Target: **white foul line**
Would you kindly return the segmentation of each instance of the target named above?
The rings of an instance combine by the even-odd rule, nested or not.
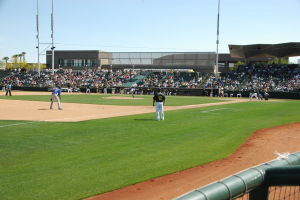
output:
[[[205,113],[216,111],[228,109],[230,108],[217,108],[219,109],[215,109],[202,111],[200,112]]]
[[[29,122],[19,123],[4,125],[0,126],[0,128],[12,126],[15,126],[27,124],[39,122],[40,121],[32,121],[34,122]]]

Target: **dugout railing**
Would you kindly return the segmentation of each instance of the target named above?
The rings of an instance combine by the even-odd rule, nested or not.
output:
[[[197,189],[174,199],[175,200],[251,200],[300,200],[300,151],[286,156],[281,156],[274,160],[248,169],[219,181]]]

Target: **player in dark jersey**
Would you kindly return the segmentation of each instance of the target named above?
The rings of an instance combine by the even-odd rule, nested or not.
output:
[[[164,120],[164,114],[163,107],[165,103],[165,98],[164,94],[161,93],[160,88],[157,93],[154,94],[153,101],[153,107],[155,104],[156,108],[156,120]]]

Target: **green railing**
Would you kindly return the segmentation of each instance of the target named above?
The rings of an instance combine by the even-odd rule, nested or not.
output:
[[[247,194],[247,199],[252,200],[265,200],[263,194],[262,190],[266,188],[266,173],[267,170],[275,167],[300,166],[300,152],[299,152],[283,156],[277,159],[263,164],[258,166],[253,167],[224,179],[195,190],[188,193],[180,197],[176,198],[176,200],[227,200],[236,199],[243,196],[243,195]],[[290,176],[291,179],[286,179],[292,182],[292,176]],[[299,178],[300,176],[300,168],[299,169]],[[299,179],[297,183],[300,182]]]

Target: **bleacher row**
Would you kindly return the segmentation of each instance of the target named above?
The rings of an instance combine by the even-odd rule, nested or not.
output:
[[[299,65],[275,65],[254,64],[250,65],[243,65],[239,66],[234,70],[221,74],[217,78],[214,74],[171,70],[159,71],[135,70],[109,70],[97,69],[91,70],[73,71],[69,69],[60,69],[55,71],[53,76],[52,71],[47,69],[43,70],[39,77],[37,71],[32,70],[28,71],[13,70],[0,72],[0,80],[3,85],[9,82],[14,86],[23,87],[51,87],[54,85],[60,85],[61,87],[76,88],[88,87],[95,88],[128,87],[146,87],[177,88],[200,88],[207,89],[211,88],[215,89],[222,88],[226,91],[250,91],[254,90],[273,91],[300,91],[300,69]]]

